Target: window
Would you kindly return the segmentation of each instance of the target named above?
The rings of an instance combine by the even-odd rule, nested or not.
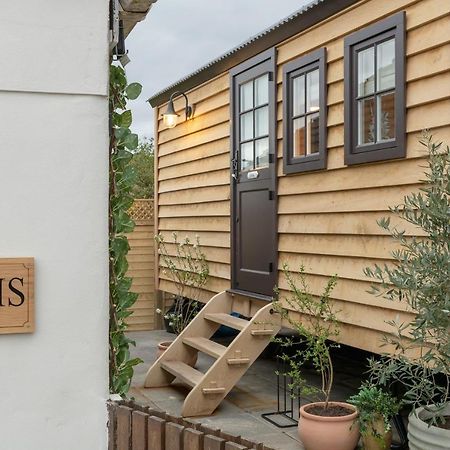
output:
[[[405,56],[404,47],[404,13],[402,12],[355,33],[345,39],[345,53],[344,57],[345,71],[344,77],[345,89],[345,164],[354,164],[405,157],[405,86],[404,63]]]
[[[326,53],[324,48],[292,61],[285,65],[283,70],[284,128],[284,174],[295,173],[326,168],[326,76],[325,72],[326,62]]]
[[[275,168],[276,160],[275,156],[276,140],[275,126],[276,122],[275,109],[275,88],[276,84],[275,77],[275,49],[272,48],[247,60],[230,70],[231,99],[231,108],[232,114],[231,129],[232,139],[231,166],[232,176],[237,183],[242,183],[272,179]]]
[[[258,77],[244,83],[239,86],[239,109],[240,131],[239,135],[240,157],[240,171],[250,171],[262,168],[267,167],[269,163],[269,74],[266,73]]]

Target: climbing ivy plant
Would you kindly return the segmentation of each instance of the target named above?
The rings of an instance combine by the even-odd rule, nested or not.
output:
[[[130,291],[132,279],[126,276],[128,267],[127,256],[130,247],[126,235],[134,229],[134,223],[127,212],[134,201],[130,193],[136,176],[133,168],[130,164],[133,155],[132,151],[138,147],[138,135],[131,133],[132,113],[127,107],[128,100],[134,100],[140,95],[142,88],[140,84],[134,83],[128,84],[125,73],[122,67],[111,65],[110,70],[110,88],[109,97],[110,119],[110,128],[109,212],[109,276],[110,298],[109,343],[110,375],[110,392],[119,394],[123,396],[128,392],[135,365],[140,364],[141,360],[137,358],[131,359],[129,347],[136,344],[124,334],[127,328],[126,319],[131,313],[130,308],[137,299],[137,294]]]

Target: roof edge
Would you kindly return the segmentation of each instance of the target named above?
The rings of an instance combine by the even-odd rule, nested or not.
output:
[[[244,61],[260,53],[305,30],[356,3],[361,0],[315,0],[276,24],[256,35],[190,74],[155,94],[147,100],[152,107],[156,107],[168,101],[171,93],[175,90],[187,91],[225,72]]]

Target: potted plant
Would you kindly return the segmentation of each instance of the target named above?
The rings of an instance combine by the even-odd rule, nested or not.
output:
[[[408,428],[409,445],[411,450],[442,450],[450,448],[450,303],[450,151],[448,146],[433,143],[432,136],[425,134],[421,142],[428,150],[428,169],[424,185],[419,192],[410,194],[404,198],[404,204],[390,209],[395,215],[415,226],[421,237],[412,237],[390,224],[389,218],[380,220],[379,225],[389,232],[399,245],[399,249],[392,253],[395,263],[391,266],[368,268],[365,273],[379,282],[373,288],[373,293],[388,299],[403,302],[414,316],[409,323],[388,322],[394,327],[392,334],[385,336],[386,344],[391,345],[391,352],[380,360],[371,360],[371,379],[378,384],[388,385],[397,382],[405,387],[404,403],[412,406]]]
[[[369,384],[363,384],[356,395],[349,398],[348,402],[356,407],[359,414],[357,420],[362,438],[363,446],[364,450],[388,450],[391,446],[392,440],[391,419],[398,413],[400,405],[396,399],[388,393],[383,391],[380,387]]]
[[[174,283],[177,293],[173,295],[173,306],[166,312],[157,309],[157,313],[162,314],[173,332],[178,335],[183,331],[201,309],[201,303],[198,301],[202,290],[208,280],[209,274],[209,268],[206,257],[201,248],[199,236],[197,234],[193,244],[187,236],[183,241],[179,241],[177,232],[172,233],[173,240],[170,244],[166,242],[162,234],[158,234],[155,238],[158,248],[158,252],[161,259],[160,263],[162,274],[168,276],[170,280]],[[173,341],[166,341],[158,343],[158,357],[164,352]],[[191,363],[192,366],[196,364],[197,352]]]
[[[310,403],[300,408],[299,429],[299,436],[307,450],[355,450],[359,437],[358,425],[353,425],[358,413],[356,407],[347,403],[331,401],[330,396],[334,378],[333,363],[330,352],[332,346],[339,346],[333,343],[339,337],[339,326],[333,306],[330,295],[337,282],[336,276],[332,277],[328,282],[321,296],[315,297],[309,290],[306,280],[305,268],[301,265],[298,276],[294,276],[289,270],[288,266],[284,263],[283,271],[290,293],[281,297],[279,287],[275,291],[274,310],[280,314],[300,336],[301,349],[282,356],[289,368],[287,373],[293,380],[290,388],[304,395],[319,394],[323,401]],[[321,376],[321,388],[316,388],[307,383],[302,372],[303,366],[307,363],[311,363],[313,367]],[[282,345],[289,347],[295,344],[292,339],[280,341]]]

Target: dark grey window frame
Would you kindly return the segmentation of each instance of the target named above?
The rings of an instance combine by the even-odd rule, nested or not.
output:
[[[352,34],[344,39],[344,132],[345,164],[349,165],[402,158],[406,156],[405,135],[406,110],[405,103],[405,13],[402,11]],[[395,139],[372,144],[357,145],[358,128],[357,105],[357,63],[356,56],[358,51],[390,39],[395,38],[395,117]]]
[[[327,120],[327,106],[326,102],[327,96],[326,69],[326,48],[322,48],[294,60],[284,65],[283,70],[283,166],[284,174],[298,173],[323,169],[326,168],[327,156],[327,144],[326,140]],[[293,104],[293,80],[297,77],[319,68],[319,152],[314,154],[298,157],[292,157],[293,146],[292,125],[294,119],[292,114]]]

